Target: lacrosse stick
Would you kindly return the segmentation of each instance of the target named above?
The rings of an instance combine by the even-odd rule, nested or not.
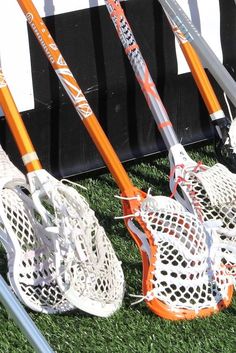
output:
[[[203,62],[206,63],[206,66],[209,70],[219,85],[227,95],[236,108],[236,83],[232,77],[223,65],[204,39],[200,34],[176,0],[158,0],[161,4],[163,8],[168,15],[183,34],[191,43],[194,48],[197,52]]]
[[[178,28],[184,36],[197,52],[201,59],[205,63],[207,68],[234,105],[236,108],[236,83],[224,66],[220,61],[204,39],[200,34],[183,10],[175,0],[159,0],[160,3],[166,13],[172,21]],[[219,161],[226,164],[229,169],[235,172],[236,135],[236,120],[231,115],[231,121],[227,122],[227,120],[221,120],[217,130],[221,130],[222,140],[217,141],[215,147],[217,157]],[[226,99],[226,102],[230,113],[230,108]]]
[[[61,292],[57,284],[55,273],[54,257],[52,254],[52,245],[48,239],[48,232],[44,229],[39,221],[39,215],[29,195],[28,188],[24,175],[13,165],[0,145],[0,239],[6,251],[8,260],[8,277],[11,285],[19,299],[26,305],[33,310],[46,313],[64,312],[72,309],[72,307],[68,302]],[[0,78],[0,87],[2,82]]]
[[[171,168],[170,179],[170,187],[173,195],[187,209],[198,217],[200,221],[220,220],[224,228],[228,229],[228,233],[224,230],[229,236],[234,246],[235,244],[232,229],[236,232],[236,175],[229,172],[227,168],[220,164],[217,164],[210,168],[194,161],[190,158],[184,148],[179,142],[173,128],[149,71],[123,11],[118,0],[106,0],[105,2],[109,13],[132,66],[137,79],[145,96],[146,100],[162,136],[169,151],[169,156]],[[222,252],[232,255],[232,250],[223,249]],[[234,270],[233,262],[229,263],[224,259],[229,267],[232,265],[232,273]]]
[[[121,197],[125,223],[141,254],[143,266],[143,276],[142,285],[143,293],[142,300],[145,300],[150,309],[162,317],[174,320],[183,319],[190,319],[210,315],[229,305],[232,297],[232,286],[224,269],[221,265],[217,256],[212,253],[211,235],[198,220],[195,216],[185,211],[183,207],[173,199],[162,197],[155,197],[136,188],[128,176],[77,83],[39,14],[31,1],[17,0],[20,6],[25,14],[29,24],[72,102],[76,110],[107,165],[121,191]]]
[[[43,353],[52,353],[54,352],[49,346],[47,342],[30,317],[24,309],[22,305],[18,302],[16,298],[5,282],[2,276],[0,274],[0,301],[2,302],[10,316],[25,335],[33,347],[35,348],[36,352]]]
[[[117,258],[110,242],[106,236],[104,229],[100,226],[95,215],[84,198],[73,188],[58,181],[42,168],[22,119],[13,100],[12,96],[0,69],[1,82],[0,87],[0,100],[5,116],[16,142],[27,170],[27,176],[33,203],[41,218],[43,226],[47,231],[46,239],[41,237],[42,243],[51,243],[51,267],[54,262],[54,272],[50,271],[47,275],[55,279],[64,297],[74,306],[93,315],[108,316],[115,312],[121,305],[124,292],[124,279],[121,264]],[[43,248],[40,255],[44,257]],[[34,250],[32,245],[31,253]]]
[[[188,39],[183,34],[170,18],[166,12],[165,12],[175,36],[179,44],[191,71],[194,79],[208,110],[211,120],[215,127],[219,137],[215,143],[215,151],[219,162],[221,162],[229,168],[232,172],[236,172],[236,147],[233,135],[231,140],[232,130],[230,127],[232,127],[230,119],[225,116],[208,78],[197,53]]]

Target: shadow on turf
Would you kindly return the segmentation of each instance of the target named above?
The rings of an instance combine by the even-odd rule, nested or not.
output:
[[[170,168],[168,160],[168,156],[166,151],[159,153],[123,163],[131,179],[131,180],[136,177],[141,180],[142,186],[142,190],[146,192],[150,187],[155,190],[161,191],[161,194],[169,196],[170,194],[169,188],[168,177],[170,173]],[[212,144],[207,144],[202,142],[195,145],[185,146],[187,152],[191,155],[196,154],[204,154],[204,157],[211,158],[217,162],[214,150]],[[108,170],[105,167],[104,169],[92,172],[82,176],[89,177],[97,177],[101,180],[103,180],[112,188],[117,187],[115,181],[111,178]],[[145,170],[143,171],[135,169],[142,163],[146,163],[150,167],[154,166],[158,174],[159,170],[162,174],[166,175],[166,179],[163,179],[163,175],[147,175]],[[163,160],[167,159],[167,165],[163,164]],[[72,180],[76,178],[77,177],[73,177]],[[194,159],[194,155],[192,158]]]
[[[155,153],[149,155],[136,158],[130,160],[122,161],[122,163],[127,172],[131,171],[132,167],[133,167],[142,163],[147,163],[156,166],[157,162],[164,159],[168,159],[168,153],[165,149],[164,151],[158,151]],[[216,156],[214,151],[213,140],[206,140],[184,146],[187,152],[191,154],[196,152],[205,154],[208,157],[213,159],[217,162]],[[76,181],[83,180],[89,178],[97,178],[108,174],[110,175],[108,168],[104,165],[103,167],[93,170],[88,171],[75,175],[65,175],[62,177],[66,177],[72,181]],[[166,168],[167,175],[169,172],[169,164],[166,166],[161,166]],[[112,186],[116,185],[113,181]]]
[[[232,316],[236,316],[236,309],[231,306],[230,306],[222,312],[224,312],[224,313],[232,315]]]
[[[142,180],[142,190],[147,193],[148,189],[151,188],[151,194],[155,196],[156,194],[155,190],[157,190],[157,193],[163,195],[168,196],[170,195],[170,191],[168,183],[168,181],[163,179],[164,178],[157,175],[156,178],[154,175],[152,176],[145,174],[145,172],[137,171],[135,171],[131,174]],[[169,173],[170,172],[166,173],[166,174],[168,178]]]

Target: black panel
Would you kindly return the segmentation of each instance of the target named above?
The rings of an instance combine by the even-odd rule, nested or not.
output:
[[[150,112],[121,45],[105,6],[48,17],[44,20],[68,64],[122,161],[133,159],[161,151],[165,149]],[[103,167],[103,162],[75,111],[70,101],[43,53],[36,39],[29,28],[30,45],[35,101],[36,107],[34,111],[24,112],[23,116],[43,166],[57,176],[68,176],[86,172]],[[208,115],[190,73],[177,77],[177,66],[173,35],[157,0],[131,0],[122,4],[145,59],[179,137],[184,145],[211,138],[214,131],[210,125]],[[228,22],[235,39],[235,16],[228,21],[229,16],[225,3],[232,2],[221,0],[221,9],[226,25],[222,27],[222,34],[228,38],[223,43],[227,62],[231,65],[230,53],[226,49],[229,44]],[[22,168],[17,151],[3,120],[0,120],[0,128],[3,144],[15,163]]]

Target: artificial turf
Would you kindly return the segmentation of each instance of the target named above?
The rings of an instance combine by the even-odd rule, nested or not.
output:
[[[126,292],[122,308],[110,318],[98,318],[76,311],[68,314],[58,315],[50,315],[28,312],[51,346],[58,353],[169,353],[198,353],[202,352],[217,353],[236,353],[236,302],[235,297],[231,306],[222,312],[209,318],[175,322],[164,320],[158,317],[149,310],[144,302],[131,306],[134,299],[129,294],[141,294],[142,264],[138,249],[129,235],[122,220],[114,220],[115,216],[122,215],[121,202],[113,196],[120,193],[109,172],[87,178],[78,177],[78,182],[82,185],[87,187],[86,191],[79,188],[78,191],[86,197],[90,205],[95,211],[100,223],[105,229],[122,263],[126,282]],[[170,195],[168,184],[169,164],[166,156],[157,156],[126,165],[125,167],[134,184],[145,191],[151,188],[152,195]],[[29,353],[34,351],[24,336],[9,317],[4,307],[0,304],[0,352]],[[194,160],[201,160],[206,164],[211,166],[216,162],[212,147],[209,145],[196,148],[196,146],[187,150]],[[1,249],[0,272],[6,279],[7,263],[6,256],[3,249]]]

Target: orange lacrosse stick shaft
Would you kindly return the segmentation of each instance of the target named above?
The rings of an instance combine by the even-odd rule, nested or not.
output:
[[[74,106],[90,135],[100,153],[119,187],[122,192],[134,188],[134,187],[119,159],[93,112],[79,86],[56,45],[47,28],[38,13],[31,0],[17,0],[28,21],[28,22],[47,56],[58,77],[68,94]]]
[[[143,260],[143,288],[144,296],[148,290],[152,288],[151,282],[153,278],[153,274],[154,264],[156,260],[157,246],[154,238],[140,215],[136,217],[135,212],[140,209],[140,201],[138,201],[137,196],[141,199],[145,198],[146,194],[134,187],[117,156],[90,107],[86,99],[51,36],[48,30],[39,15],[31,0],[17,0],[20,6],[25,14],[29,24],[42,47],[63,86],[68,94],[76,110],[107,165],[119,187],[123,196],[126,196],[125,200],[122,200],[125,217],[125,222],[131,235],[138,246]],[[160,300],[155,298],[155,299],[147,303],[152,310],[162,316],[174,320],[181,318],[192,318],[196,316],[196,312],[186,309],[173,312],[171,307]],[[142,251],[142,242],[141,237],[145,231],[150,248],[150,262],[146,251]],[[212,309],[203,309],[200,315],[206,316],[212,313]],[[132,216],[138,224],[133,223],[132,226],[128,224]]]
[[[23,121],[19,113],[10,91],[4,78],[2,71],[0,66],[0,104],[3,110],[6,119],[12,133],[16,142],[26,168],[28,172],[35,171],[43,168],[42,167],[38,158]]]
[[[125,215],[133,214],[140,207],[140,201],[135,200],[138,194],[141,200],[146,197],[145,193],[135,187],[129,177],[109,141],[91,108],[78,84],[57,47],[53,39],[31,0],[17,0],[22,10],[26,17],[29,24],[42,47],[45,53],[60,81],[67,93],[78,114],[101,155],[114,178],[123,196],[130,198],[135,197],[135,199],[127,200],[122,201],[123,209]],[[146,294],[147,288],[146,279],[149,266],[149,260],[146,252],[142,251],[142,242],[128,226],[127,227],[131,235],[138,247],[142,258],[143,268],[143,290]],[[145,224],[139,219],[138,220],[148,237],[151,245],[153,241],[149,231],[146,228]],[[163,306],[163,311],[170,311]],[[124,220],[127,226],[128,221]]]
[[[172,29],[178,41],[192,74],[196,84],[198,88],[212,120],[224,117],[224,114],[210,82],[204,69],[201,61],[197,53],[189,41],[176,25],[173,23],[167,13],[166,14]]]
[[[201,94],[205,104],[208,110],[209,114],[213,114],[217,112],[217,111],[221,111],[221,107],[217,98],[214,92],[211,84],[209,80],[203,67],[199,57],[195,50],[189,42],[180,43],[181,48],[191,71],[198,88]]]
[[[34,171],[42,169],[42,167],[25,126],[21,116],[17,108],[11,93],[8,87],[0,65],[0,104],[2,108],[8,124],[16,142],[26,168],[28,172]],[[100,140],[100,143],[96,144],[106,163],[109,163],[109,168],[113,173],[113,175],[117,175],[117,184],[120,177],[121,178],[119,185],[122,191],[126,195],[132,196],[136,193],[138,193],[144,198],[146,194],[134,187],[118,158],[112,149],[113,153],[109,153],[109,157],[107,157],[106,149],[110,147],[107,143],[107,139],[96,118],[93,116],[89,119],[92,123],[92,127],[90,134],[94,141]],[[147,256],[144,252],[140,251],[143,261],[143,275],[145,275],[148,269],[148,261]],[[139,248],[141,248],[142,242],[131,233],[131,235]],[[133,210],[128,204],[124,212],[132,214]],[[133,200],[129,203],[135,208],[137,202]],[[118,171],[115,169],[118,168]]]

